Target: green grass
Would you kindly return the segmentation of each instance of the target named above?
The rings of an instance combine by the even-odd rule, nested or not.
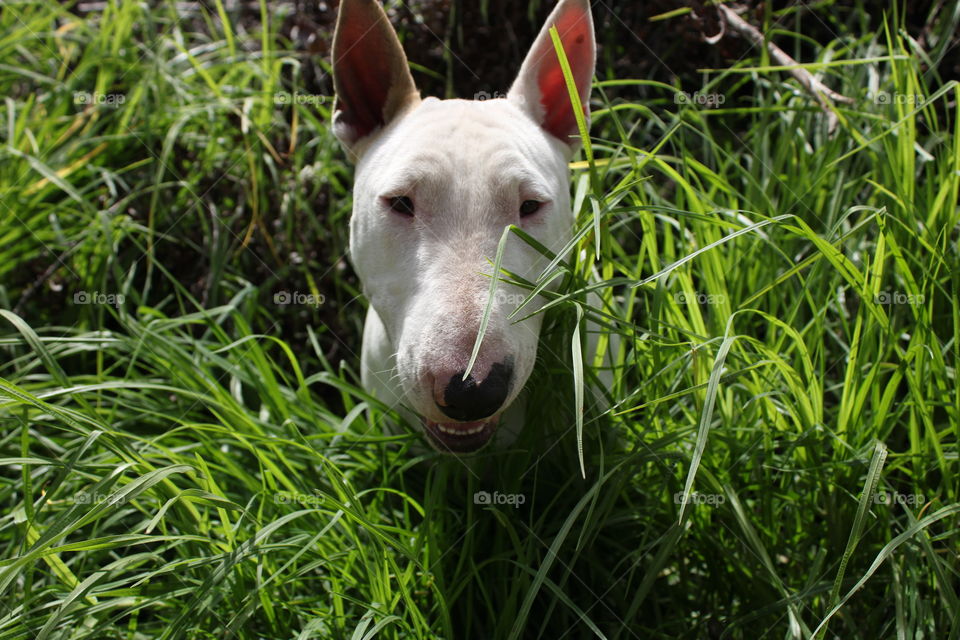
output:
[[[416,435],[392,435],[382,425],[393,418],[358,387],[358,348],[364,305],[344,257],[351,171],[327,129],[329,101],[298,102],[276,97],[305,90],[303,65],[320,64],[294,54],[266,1],[255,31],[221,9],[181,17],[170,3],[109,2],[105,13],[77,15],[52,0],[0,6],[0,499],[0,639],[12,638],[959,638],[960,256],[957,249],[960,181],[960,88],[937,67],[958,22],[955,2],[940,11],[920,51],[894,14],[880,33],[859,30],[863,9],[844,24],[817,10],[842,35],[819,45],[782,28],[774,37],[856,104],[840,107],[836,134],[808,95],[759,51],[687,90],[726,98],[717,108],[677,99],[678,87],[597,73],[591,133],[595,172],[578,163],[572,175],[579,225],[571,262],[560,260],[543,276],[564,281],[547,312],[538,366],[530,382],[527,427],[515,448],[462,461],[424,452]],[[597,389],[600,358],[583,348],[583,376],[574,376],[572,340],[587,336],[581,313],[615,333],[608,407],[585,394],[582,473],[577,433],[577,382]],[[475,503],[480,491],[522,495],[523,505]],[[317,305],[277,305],[274,295],[316,295]],[[589,305],[586,290],[598,292],[604,308]]]

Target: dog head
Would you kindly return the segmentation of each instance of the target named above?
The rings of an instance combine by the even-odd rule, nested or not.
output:
[[[589,0],[561,0],[540,32],[506,97],[486,100],[421,100],[396,34],[377,0],[342,0],[334,41],[333,64],[335,91],[334,132],[356,163],[353,212],[350,225],[350,255],[365,292],[395,350],[397,384],[407,405],[423,418],[427,434],[438,450],[462,453],[476,450],[490,439],[500,414],[517,396],[534,368],[542,314],[517,322],[509,318],[528,292],[499,281],[475,363],[465,377],[488,301],[494,259],[506,227],[516,225],[555,253],[570,239],[574,223],[569,199],[568,162],[579,141],[576,118],[549,28],[556,25],[585,111],[595,62],[595,45]],[[501,268],[528,280],[535,281],[548,260],[512,233],[505,245]],[[525,316],[538,308],[532,302],[520,313]]]

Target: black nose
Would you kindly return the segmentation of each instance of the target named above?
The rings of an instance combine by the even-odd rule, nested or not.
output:
[[[444,405],[438,404],[438,408],[446,415],[455,420],[465,422],[478,421],[491,416],[502,406],[508,394],[512,370],[512,364],[496,363],[491,368],[486,378],[478,385],[472,374],[464,380],[462,371],[451,377],[444,391]]]

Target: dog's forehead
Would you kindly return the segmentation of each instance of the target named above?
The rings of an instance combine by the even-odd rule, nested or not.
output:
[[[511,169],[527,169],[539,174],[566,170],[564,162],[557,163],[556,143],[518,107],[504,98],[480,101],[427,98],[392,127],[366,156],[381,170],[401,167],[410,172],[425,171],[438,173],[480,171],[489,174],[492,166],[509,173]]]
[[[504,140],[520,135],[525,138],[537,139],[543,137],[542,130],[530,120],[522,110],[506,99],[474,100],[427,98],[405,118],[404,127],[439,136],[458,138],[470,138],[479,143],[503,144]]]

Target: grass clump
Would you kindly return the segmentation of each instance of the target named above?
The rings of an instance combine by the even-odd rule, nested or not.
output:
[[[682,101],[677,86],[598,74],[592,126],[593,171],[576,162],[572,188],[580,222],[571,257],[543,275],[565,282],[548,309],[538,365],[529,385],[528,425],[514,448],[464,461],[424,453],[415,435],[392,435],[381,427],[395,418],[359,388],[356,372],[363,305],[344,257],[351,173],[327,128],[329,101],[303,85],[305,59],[291,50],[266,2],[256,25],[236,21],[220,2],[184,16],[173,3],[108,2],[99,14],[45,0],[0,8],[0,306],[0,500],[0,638],[457,638],[813,638],[960,637],[957,568],[960,313],[957,236],[960,159],[956,82],[937,76],[955,11],[930,22],[928,49],[907,35],[896,12],[877,33],[839,24],[836,40],[815,47],[810,69],[856,103],[838,109],[840,126],[832,136],[816,103],[758,51],[726,70],[707,73],[699,91],[725,100]],[[584,364],[583,455],[579,455],[572,340],[578,325]],[[586,349],[587,318],[606,326],[609,363]],[[814,47],[800,32],[777,32],[781,46]],[[595,374],[612,367],[610,387]]]

